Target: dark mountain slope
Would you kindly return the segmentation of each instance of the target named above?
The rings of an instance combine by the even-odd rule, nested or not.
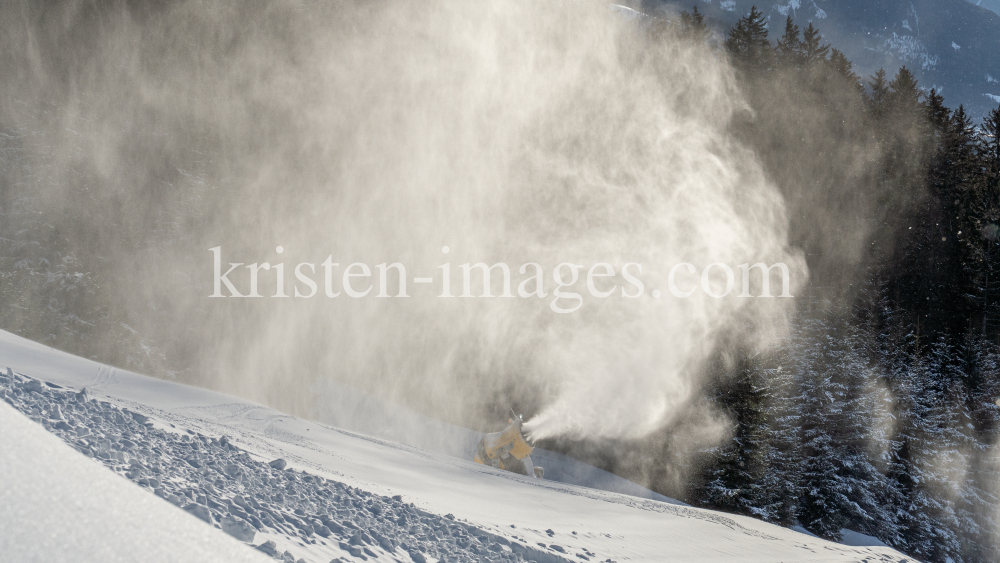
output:
[[[804,28],[811,21],[819,28],[825,40],[845,53],[862,76],[868,76],[883,67],[891,77],[903,64],[912,70],[924,89],[937,88],[950,107],[965,106],[969,114],[977,119],[1000,103],[1000,16],[985,7],[965,0],[790,0],[783,2],[770,2],[766,0],[701,0],[671,1],[648,0],[643,4],[646,10],[666,12],[690,10],[695,4],[719,32],[724,33],[755,4],[770,18],[769,28],[773,39],[783,31],[785,16],[791,15],[796,24]],[[981,0],[987,6],[1000,5],[1000,0]]]

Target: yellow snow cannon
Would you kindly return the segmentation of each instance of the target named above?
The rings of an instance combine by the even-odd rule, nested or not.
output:
[[[541,467],[534,467],[530,457],[533,448],[525,439],[521,430],[523,422],[521,415],[515,415],[508,420],[508,426],[500,432],[486,434],[479,442],[473,461],[480,464],[486,465],[524,475],[542,478],[545,470]]]

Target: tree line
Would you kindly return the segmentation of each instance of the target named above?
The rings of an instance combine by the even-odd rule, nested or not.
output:
[[[764,352],[730,347],[721,350],[709,371],[705,402],[732,420],[732,439],[700,453],[698,470],[687,491],[688,502],[804,529],[826,539],[840,540],[844,528],[867,534],[922,561],[1000,561],[998,534],[1000,458],[996,449],[1000,424],[1000,107],[977,123],[961,107],[950,109],[936,89],[924,90],[904,65],[891,78],[883,69],[863,81],[843,53],[825,42],[812,22],[803,30],[788,16],[781,36],[772,43],[766,17],[755,7],[730,30],[723,44],[753,111],[733,129],[756,152],[790,204],[791,243],[805,250],[812,277],[786,341]],[[701,13],[683,13],[675,30],[701,42],[710,36]]]

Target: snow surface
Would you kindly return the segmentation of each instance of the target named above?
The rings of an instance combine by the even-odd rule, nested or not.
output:
[[[318,419],[330,426],[459,458],[469,459],[484,434],[428,418],[399,405],[390,405],[377,398],[347,386],[331,384],[324,394],[325,399],[316,414]],[[557,453],[535,448],[531,455],[534,465],[544,467],[545,479],[687,506],[679,501],[654,492],[608,472]]]
[[[787,5],[779,4],[775,4],[774,9],[783,16],[788,16],[790,11],[794,14],[795,11],[799,9],[801,4],[800,0],[789,0],[789,3]]]
[[[184,544],[205,535],[204,560],[238,547],[220,530],[193,517],[195,513],[230,533],[251,535],[254,546],[274,542],[269,552],[277,558],[319,563],[363,557],[402,561],[613,561],[899,562],[912,560],[886,547],[853,547],[833,543],[756,520],[667,502],[512,474],[441,453],[306,421],[230,396],[129,373],[65,354],[0,331],[0,371],[9,365],[17,375],[6,379],[5,400],[28,411],[38,424],[25,421],[0,434],[0,449],[16,452],[57,446],[56,437],[43,431],[43,426],[95,459],[91,461],[63,446],[63,454],[81,465],[55,477],[63,486],[43,495],[23,469],[3,484],[17,493],[4,499],[4,519],[42,507],[43,516],[64,510],[58,496],[77,492],[84,513],[91,504],[122,515],[128,522],[146,522],[174,541],[167,544],[151,541],[160,536],[136,533],[150,542],[118,553],[142,554],[141,560],[201,560],[198,556],[178,557]],[[2,523],[0,544],[24,555],[16,560],[60,561],[57,547],[50,547],[51,523],[16,529]],[[94,559],[110,560],[97,544],[129,541],[129,534],[119,534],[114,520],[79,519],[76,523],[89,542],[78,545]],[[103,493],[106,479],[118,480],[124,492]],[[201,529],[188,533],[172,526],[174,520]],[[288,468],[278,469],[267,464],[277,458],[287,460]],[[93,401],[82,401],[76,393],[85,386]],[[572,468],[570,461],[553,458],[545,462]],[[150,520],[141,520],[125,507],[133,506]],[[252,555],[240,553],[224,560],[249,560]]]
[[[1000,15],[1000,0],[967,0],[971,3],[984,8]]]
[[[0,477],[0,560],[12,562],[77,563],[99,562],[104,563],[143,561],[149,563],[183,561],[187,562],[268,561],[266,557],[157,498],[125,479],[95,464],[4,402],[0,402]]]
[[[894,32],[891,37],[885,36],[883,44],[884,49],[901,60],[907,62],[917,64],[924,70],[930,69],[939,63],[940,58],[936,55],[931,54],[928,50],[926,45],[918,37],[909,35],[900,35]],[[881,33],[876,36],[882,37]]]

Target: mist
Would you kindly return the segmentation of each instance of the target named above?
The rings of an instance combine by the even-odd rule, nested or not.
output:
[[[710,444],[726,433],[722,417],[694,406],[704,369],[722,339],[762,350],[785,334],[796,299],[739,297],[741,263],[787,263],[794,296],[809,278],[803,253],[789,244],[788,206],[754,154],[732,134],[731,124],[749,112],[727,60],[709,46],[668,36],[653,41],[641,24],[622,19],[602,3],[517,1],[460,2],[437,0],[415,4],[396,2],[335,2],[320,6],[297,2],[27,3],[5,7],[3,123],[52,166],[35,167],[23,184],[41,195],[43,209],[77,210],[65,236],[81,253],[95,253],[116,305],[127,311],[129,325],[165,344],[165,354],[189,365],[174,377],[304,415],[320,412],[339,384],[348,385],[433,417],[478,429],[494,429],[511,407],[523,414],[534,440],[641,440],[672,424],[676,440]],[[284,263],[286,292],[292,294],[296,264],[322,262],[403,263],[409,276],[439,276],[434,287],[408,286],[411,298],[375,297],[379,285],[366,298],[303,298],[211,299],[213,247],[222,247],[223,263]],[[536,262],[545,275],[545,298],[439,298],[441,265],[450,263],[453,294],[461,291],[461,263],[509,264],[514,288],[524,278],[516,268]],[[671,296],[666,275],[679,263],[728,265],[737,271],[735,290],[725,298]],[[553,272],[561,262],[584,266],[573,290],[584,296],[580,309],[567,315],[552,312]],[[610,263],[617,276],[603,281],[615,292],[603,300],[587,295],[586,270],[596,263]],[[624,265],[641,264],[642,296],[622,297]],[[274,294],[274,272],[260,272],[260,294]],[[725,287],[725,277],[716,269],[712,287]],[[246,273],[232,275],[245,294]]]

